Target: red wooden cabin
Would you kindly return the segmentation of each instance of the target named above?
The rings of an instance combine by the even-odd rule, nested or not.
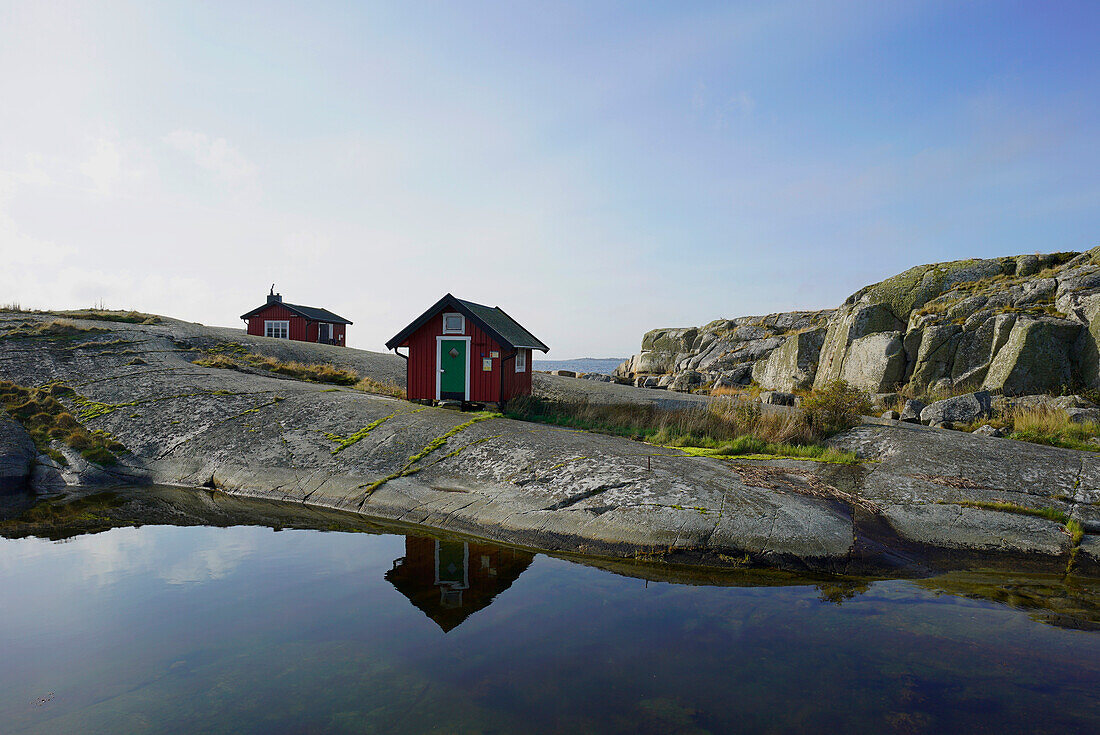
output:
[[[546,352],[550,349],[498,307],[490,307],[458,299],[448,294],[385,344],[388,349],[408,348],[407,361],[407,395],[410,400],[452,400],[499,403],[514,397],[531,394],[531,350]]]
[[[273,286],[265,304],[241,316],[247,322],[247,333],[251,335],[320,343],[345,346],[346,328],[351,322],[325,309],[291,304],[283,302],[281,295],[274,293]]]

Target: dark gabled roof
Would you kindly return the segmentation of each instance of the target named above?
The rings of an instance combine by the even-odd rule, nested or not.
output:
[[[256,308],[240,317],[242,319],[246,319],[259,313],[274,305],[282,306],[295,313],[311,321],[338,323],[349,325],[354,323],[325,309],[321,308],[297,305],[279,301],[273,301]]]
[[[490,307],[459,299],[447,294],[385,344],[388,349],[393,349],[398,346],[444,308],[449,308],[463,314],[469,318],[503,347],[533,349],[548,352],[549,348],[498,307]]]

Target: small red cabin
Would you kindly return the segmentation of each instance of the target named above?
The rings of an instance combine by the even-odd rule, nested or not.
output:
[[[448,294],[385,344],[388,349],[408,348],[407,363],[407,395],[410,400],[452,400],[499,403],[514,397],[531,394],[531,350],[546,352],[550,349],[498,307],[490,307],[458,299]]]
[[[325,309],[284,303],[280,294],[275,294],[273,286],[265,304],[241,316],[247,323],[247,334],[251,335],[311,342],[341,346],[345,345],[346,328],[351,322]]]

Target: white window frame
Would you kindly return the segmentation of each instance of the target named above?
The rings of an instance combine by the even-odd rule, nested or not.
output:
[[[321,335],[322,327],[327,326],[329,334],[328,339],[330,341],[335,341],[334,331],[334,326],[332,323],[322,322],[318,322],[318,327],[317,340],[320,344],[322,338]]]
[[[521,373],[526,372],[526,359],[527,351],[521,348],[516,350],[515,363],[515,373]]]
[[[448,335],[452,334],[461,335],[465,333],[465,318],[463,314],[457,313],[443,313],[443,334]],[[456,317],[460,320],[458,330],[448,328],[448,319],[451,317]]]
[[[442,344],[444,340],[452,341],[457,340],[465,341],[466,345],[465,379],[464,396],[464,400],[469,401],[471,398],[471,367],[472,337],[468,336],[436,336],[437,343],[436,356],[436,378],[435,395],[437,401],[442,400],[441,395],[441,378],[442,368],[440,368],[442,361]]]
[[[279,339],[289,339],[289,320],[265,320],[264,325],[264,336]],[[281,335],[273,332],[283,332]]]

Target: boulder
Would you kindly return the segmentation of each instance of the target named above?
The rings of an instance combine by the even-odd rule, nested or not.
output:
[[[1023,277],[1031,276],[1039,272],[1041,268],[1039,256],[1034,254],[1021,255],[1016,257],[1016,275]]]
[[[1065,410],[1071,422],[1079,424],[1089,423],[1100,424],[1100,409],[1094,408],[1070,408]]]
[[[951,376],[956,352],[962,331],[962,327],[955,324],[929,326],[906,334],[904,342],[905,351],[912,363],[910,383],[916,390],[924,390],[937,381]]]
[[[981,418],[990,416],[992,412],[992,404],[991,395],[985,391],[979,391],[934,402],[923,409],[920,418],[922,423],[932,426],[943,424],[966,424]]]
[[[704,376],[697,371],[691,370],[686,370],[676,375],[668,385],[671,390],[681,392],[690,392],[694,389],[700,387],[704,382]]]
[[[1004,435],[1003,431],[988,424],[985,424],[971,432],[974,434],[982,436],[1001,437]]]
[[[950,377],[953,384],[964,385],[979,385],[985,378],[994,355],[1007,341],[1016,319],[1015,314],[998,314],[979,312],[970,318],[964,325],[954,352]]]
[[[574,378],[578,375],[573,371],[562,369],[550,371],[551,375]]]
[[[900,420],[900,414],[896,411],[890,410],[882,413],[881,418],[885,419],[896,420]]]
[[[715,387],[738,387],[748,385],[752,379],[752,365],[746,363],[720,373],[715,383]]]
[[[0,493],[25,492],[28,488],[28,482],[37,454],[33,441],[20,424],[0,411]]]
[[[760,393],[759,398],[759,402],[770,405],[789,406],[795,406],[799,399],[793,394],[787,392],[775,391],[765,391]]]
[[[598,382],[613,382],[614,378],[609,375],[597,373],[584,373],[577,376],[583,379]]]
[[[1003,347],[996,351],[982,385],[985,390],[995,390],[1008,395],[1017,395],[1055,390],[1073,382],[1073,367],[1071,351],[1082,330],[1081,325],[1068,320],[1049,317],[1034,318],[1021,316],[1015,322]]]
[[[814,387],[821,388],[834,381],[843,377],[852,344],[861,338],[880,333],[890,333],[896,336],[905,326],[905,322],[899,319],[883,304],[854,304],[837,311],[829,321],[829,325],[820,352],[819,364],[814,379]],[[872,392],[883,392],[876,388]]]
[[[1073,312],[1085,323],[1077,342],[1074,346],[1074,357],[1082,383],[1091,388],[1100,388],[1100,292],[1082,297]]]
[[[977,295],[965,298],[953,304],[947,309],[946,316],[949,320],[953,321],[961,319],[964,321],[985,307],[989,299],[983,295]]]
[[[1023,408],[1043,408],[1049,410],[1090,409],[1097,408],[1096,404],[1079,395],[1055,396],[1047,394],[1040,394],[1011,397],[995,397],[994,402],[995,410],[1007,410]]]
[[[900,414],[900,421],[912,423],[920,423],[921,419],[921,413],[927,404],[922,401],[915,399],[908,399],[905,403]]]
[[[765,358],[756,362],[752,370],[752,379],[764,388],[788,392],[812,387],[822,346],[826,333],[826,329],[820,328],[803,332],[787,337],[783,343]]]
[[[903,380],[905,367],[905,354],[900,332],[878,332],[854,340],[849,346],[840,377],[849,384],[857,388],[873,393],[885,392],[896,387]]]

